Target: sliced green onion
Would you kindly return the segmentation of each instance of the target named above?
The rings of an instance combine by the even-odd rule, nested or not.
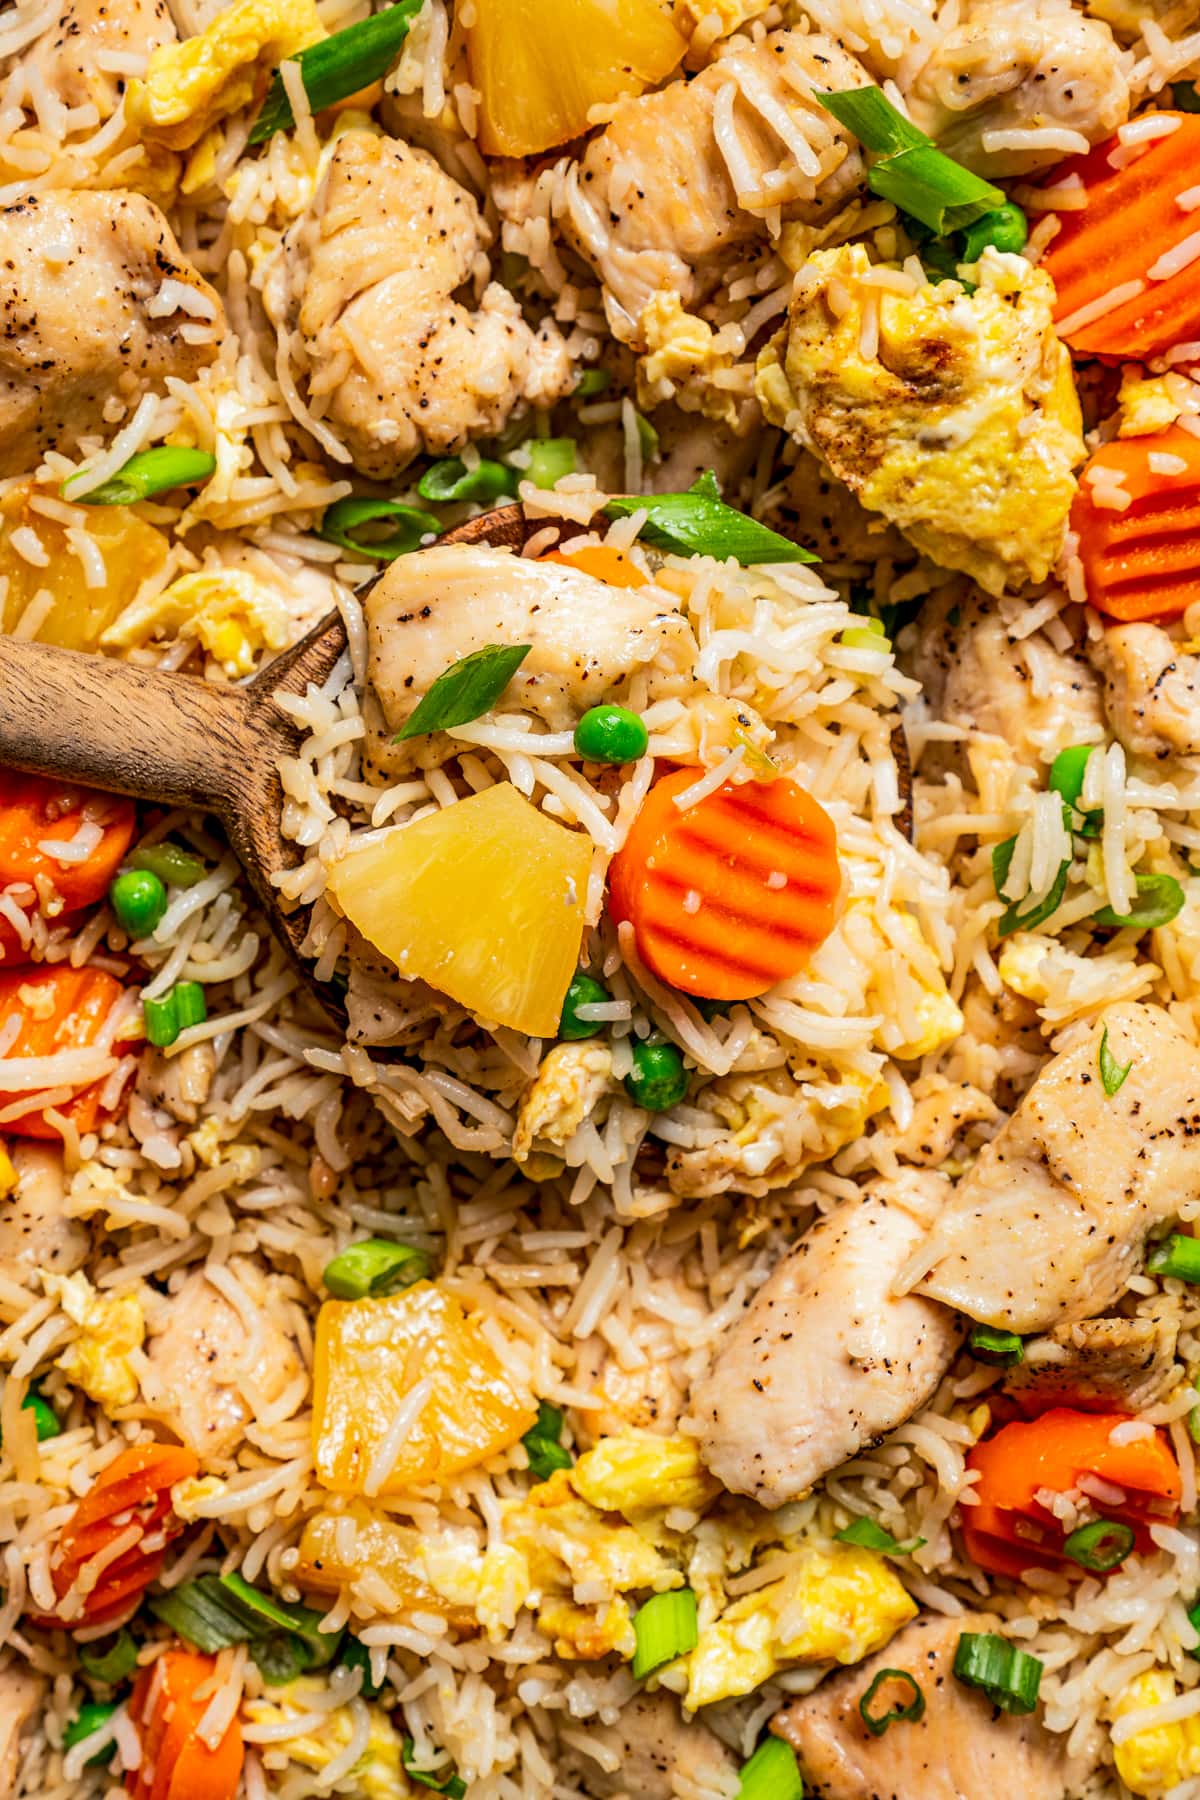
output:
[[[419,509],[389,500],[348,496],[330,506],[324,514],[317,535],[324,540],[335,544],[355,556],[371,560],[388,562],[419,549],[425,536],[439,534],[443,528],[434,516]],[[382,520],[392,520],[392,528],[386,536],[363,535],[362,527]]]
[[[633,1678],[639,1680],[694,1649],[698,1640],[698,1624],[696,1594],[689,1587],[653,1595],[637,1612],[633,1621],[636,1644],[632,1667]]]
[[[1004,937],[1019,929],[1032,930],[1050,918],[1062,903],[1069,877],[1071,858],[1063,860],[1050,890],[1043,899],[1021,912],[1022,901],[1009,902],[997,925],[998,936]],[[1017,838],[1013,837],[995,846],[992,852],[992,872],[997,895],[1004,899],[1004,889],[1016,845]]]
[[[1098,1067],[1105,1094],[1109,1097],[1113,1097],[1124,1083],[1133,1066],[1132,1060],[1124,1065],[1120,1065],[1116,1060],[1108,1045],[1108,1029],[1106,1025],[1103,1030],[1098,1055]]]
[[[803,1800],[804,1788],[795,1753],[790,1746],[780,1738],[768,1737],[759,1745],[740,1771],[738,1800]]]
[[[1103,823],[1103,808],[1086,812],[1079,806],[1087,765],[1096,747],[1092,745],[1070,746],[1057,754],[1051,768],[1048,785],[1052,791],[1058,792],[1071,811],[1079,816],[1080,822],[1073,827],[1078,834],[1088,838],[1099,836]],[[1071,830],[1073,821],[1068,817],[1064,821]]]
[[[1023,1340],[1017,1334],[983,1325],[978,1325],[971,1331],[968,1344],[971,1353],[980,1360],[1002,1366],[1016,1366],[1024,1360]]]
[[[863,625],[846,628],[839,635],[838,643],[847,648],[880,651],[889,650],[890,644],[885,633],[882,621],[873,615],[865,616]]]
[[[143,1012],[147,1040],[156,1047],[168,1047],[176,1041],[182,1031],[205,1020],[208,1015],[203,987],[195,981],[178,982],[162,999],[143,999]]]
[[[731,557],[743,566],[765,563],[818,562],[816,555],[721,501],[714,473],[708,470],[686,493],[614,498],[605,508],[605,515],[612,520],[645,511],[646,519],[639,536],[654,547],[680,555],[709,555],[723,561]]]
[[[893,106],[877,86],[869,86],[859,89],[815,93],[814,98],[870,150],[881,155],[891,156],[910,149],[928,147],[932,140]]]
[[[1188,1283],[1200,1283],[1200,1240],[1180,1234],[1172,1234],[1162,1242],[1156,1245],[1147,1258],[1146,1267],[1150,1274],[1179,1279]]]
[[[97,1681],[115,1685],[132,1674],[137,1665],[137,1645],[128,1629],[122,1628],[112,1637],[78,1645],[78,1661],[85,1674]]]
[[[396,737],[397,742],[473,721],[492,708],[531,649],[530,644],[510,645],[487,645],[454,663],[433,683]]]
[[[641,455],[644,463],[660,460],[660,435],[648,418],[635,409],[634,417]]]
[[[315,113],[382,79],[390,69],[414,19],[421,9],[422,0],[402,0],[396,4],[357,24],[349,26],[300,52],[293,60],[299,64],[306,95]],[[291,128],[296,121],[281,76],[276,70],[262,108],[249,134],[248,145],[259,145],[277,131]]]
[[[1092,916],[1092,924],[1120,928],[1135,928],[1142,931],[1164,926],[1176,917],[1185,904],[1185,895],[1180,883],[1172,876],[1164,874],[1140,874],[1136,876],[1137,896],[1132,911],[1127,914],[1119,914],[1111,907],[1106,906]]]
[[[322,1632],[318,1629],[323,1613],[304,1606],[285,1604],[251,1585],[235,1572],[224,1576],[204,1575],[149,1600],[150,1610],[182,1638],[208,1654],[237,1643],[248,1643],[253,1660],[268,1684],[277,1685],[294,1679],[300,1673],[327,1666],[339,1653],[343,1632]]]
[[[1188,1432],[1192,1442],[1200,1445],[1200,1391],[1192,1389],[1196,1395],[1197,1403],[1188,1414]]]
[[[517,494],[518,482],[516,473],[503,463],[482,458],[469,470],[460,457],[437,461],[426,471],[418,484],[418,493],[423,499],[440,504],[462,501],[485,502]]]
[[[187,889],[197,884],[207,873],[206,866],[198,856],[168,841],[140,846],[132,852],[128,860],[132,867],[155,874],[165,885]]]
[[[834,93],[816,93],[814,97],[865,145],[882,157],[868,169],[868,188],[943,237],[966,227],[1009,204],[1003,191],[967,170],[936,148],[931,140],[892,106],[878,87]]]
[[[209,1574],[198,1577],[162,1594],[151,1596],[148,1602],[150,1611],[180,1637],[200,1651],[211,1654],[235,1644],[247,1641],[249,1633],[243,1618],[227,1604],[219,1576]]]
[[[368,1296],[377,1297],[392,1294],[428,1276],[431,1266],[429,1257],[424,1251],[402,1243],[371,1238],[350,1245],[327,1265],[323,1273],[324,1284],[330,1293],[343,1300],[356,1300]]]
[[[964,1633],[960,1637],[954,1658],[953,1673],[964,1684],[981,1690],[996,1707],[1015,1715],[1029,1714],[1035,1710],[1044,1666],[1040,1659],[1026,1652],[999,1635]]]
[[[1089,1571],[1106,1572],[1123,1563],[1134,1547],[1135,1537],[1133,1529],[1123,1521],[1100,1519],[1069,1533],[1061,1548],[1067,1557]]]
[[[965,232],[961,261],[970,264],[977,262],[989,246],[1005,254],[1020,254],[1028,240],[1028,223],[1022,210],[1011,201],[994,211],[982,215]]]
[[[449,1773],[432,1772],[415,1768],[413,1764],[415,1745],[412,1736],[405,1736],[402,1745],[402,1764],[407,1777],[419,1785],[449,1796],[451,1800],[463,1800],[467,1792],[466,1784],[450,1764]]]
[[[359,1639],[348,1633],[344,1640],[339,1661],[341,1667],[359,1670],[362,1677],[359,1694],[366,1699],[376,1699],[384,1686],[384,1681],[375,1681],[372,1676],[370,1651]]]
[[[926,1706],[923,1690],[910,1672],[900,1669],[886,1668],[879,1671],[859,1701],[858,1711],[868,1731],[874,1736],[882,1736],[893,1722],[918,1722],[924,1714]],[[871,1704],[881,1686],[894,1680],[907,1685],[912,1698],[904,1705],[892,1707],[878,1714],[871,1710]]]
[[[835,1534],[836,1540],[886,1554],[901,1555],[910,1554],[927,1542],[924,1538],[918,1537],[902,1542],[873,1520],[866,1517],[859,1517]]]
[[[552,489],[559,479],[576,471],[576,441],[570,438],[537,438],[528,441],[529,461],[527,467],[518,471],[521,477],[530,481],[540,490]]]
[[[118,1709],[118,1701],[90,1701],[84,1703],[65,1729],[63,1735],[63,1748],[68,1750],[100,1730]],[[116,1749],[115,1741],[110,1741],[86,1761],[85,1766],[89,1768],[105,1765],[111,1761]]]
[[[522,1442],[528,1454],[530,1471],[538,1481],[545,1481],[557,1470],[573,1467],[573,1458],[560,1442],[563,1423],[563,1412],[542,1399],[538,1404],[536,1422],[523,1437]]]
[[[594,367],[583,371],[571,398],[588,400],[592,399],[605,392],[611,383],[611,372],[603,367]]]
[[[178,487],[196,485],[209,479],[217,467],[215,456],[207,452],[185,447],[160,446],[135,455],[107,480],[89,491],[76,494],[72,492],[87,476],[83,472],[67,479],[61,490],[63,497],[85,505],[130,505]]]

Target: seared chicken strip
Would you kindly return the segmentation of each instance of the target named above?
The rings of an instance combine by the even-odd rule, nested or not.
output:
[[[465,284],[486,277],[488,231],[475,200],[425,152],[363,130],[342,135],[308,211],[287,233],[266,280],[263,298],[289,358],[306,379],[309,401],[323,406],[334,435],[324,447],[368,474],[386,480],[423,451],[438,457],[458,451],[472,440],[499,432],[519,403],[548,405],[575,385],[565,345],[552,321],[535,334],[525,322],[515,297],[497,283],[486,284],[476,311],[454,297]]]
[[[795,1498],[865,1445],[874,1444],[918,1410],[932,1395],[962,1341],[959,1324],[946,1308],[910,1296],[898,1301],[891,1291],[896,1273],[920,1238],[945,1189],[939,1178],[914,1173],[894,1181],[880,1181],[859,1200],[843,1202],[815,1223],[779,1264],[719,1348],[713,1368],[693,1389],[691,1408],[706,1463],[725,1486],[773,1508]]]
[[[1162,760],[1171,755],[1200,755],[1200,658],[1183,651],[1164,629],[1152,623],[1133,623],[1108,628],[1088,652],[1105,679],[1104,703],[1113,731],[1129,752]]]
[[[614,1726],[593,1725],[574,1727],[576,1745],[595,1745],[597,1755],[578,1757],[579,1777],[585,1792],[599,1800],[702,1800],[733,1790],[730,1784],[738,1766],[733,1756],[707,1726],[696,1720],[685,1722],[675,1697],[663,1688],[653,1693],[639,1692],[623,1706]]]
[[[901,1273],[896,1292],[918,1290],[987,1324],[1025,1336],[1095,1316],[1120,1297],[1140,1263],[1147,1235],[1200,1193],[1200,1165],[1194,1147],[1200,1124],[1200,1054],[1161,1009],[1127,1003],[1110,1009],[1044,1067],[1007,1124],[985,1148]],[[1107,1028],[1109,1054],[1130,1072],[1114,1095],[1106,1094],[1098,1068],[1101,1034]]]
[[[1111,135],[1130,115],[1128,66],[1107,23],[1086,16],[1066,0],[972,0],[923,66],[910,94],[911,115],[945,152],[983,176],[1010,176],[1048,167],[1084,145],[1070,141],[1072,134],[1092,145]]]
[[[16,1192],[0,1201],[0,1274],[12,1282],[26,1283],[34,1270],[46,1270],[58,1275],[71,1275],[84,1264],[91,1240],[86,1225],[68,1216],[62,1150],[51,1146],[15,1140],[8,1151],[17,1173]]]
[[[113,59],[147,55],[157,46],[175,42],[178,34],[166,0],[70,0],[55,23],[38,38],[24,59],[25,70],[68,109],[95,106],[98,124],[107,120],[116,112],[127,82],[112,70]]]
[[[82,437],[105,429],[167,375],[189,380],[214,359],[225,322],[219,296],[184,258],[165,217],[153,203],[136,193],[56,191],[27,197],[0,210],[0,476],[34,469],[47,449],[72,450]]]
[[[882,1651],[858,1666],[835,1675],[776,1715],[770,1728],[796,1750],[810,1800],[993,1800],[1006,1793],[1018,1800],[1065,1800],[1077,1781],[1063,1746],[1034,1716],[1020,1717],[999,1711],[980,1692],[953,1678],[953,1663],[960,1635],[996,1630],[995,1620],[968,1613],[951,1618],[925,1614],[901,1630]],[[918,1684],[926,1701],[924,1715],[873,1737],[859,1714],[859,1701],[883,1669],[907,1671]],[[877,1714],[912,1699],[907,1683],[881,1686],[874,1703]]]
[[[921,682],[927,704],[936,718],[1003,739],[1023,763],[1051,762],[1058,751],[1070,745],[1101,741],[1103,733],[1098,686],[1095,674],[1081,654],[1057,650],[1039,631],[1019,639],[1010,634],[996,605],[980,596],[950,586],[921,611],[912,671]]]
[[[1159,1399],[1172,1383],[1177,1373],[1175,1354],[1178,1324],[1164,1312],[1161,1316],[1098,1318],[1055,1327],[1050,1334],[1025,1340],[1023,1362],[1007,1371],[1005,1386],[1022,1403],[1039,1412],[1061,1405],[1103,1412],[1117,1406],[1135,1413]]]

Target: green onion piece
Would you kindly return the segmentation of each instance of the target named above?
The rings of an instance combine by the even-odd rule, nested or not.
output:
[[[1195,82],[1188,80],[1174,80],[1172,84],[1173,105],[1176,110],[1186,113],[1200,113],[1200,96],[1198,96]]]
[[[635,409],[634,417],[641,455],[644,462],[658,461],[660,457],[660,435],[648,418]]]
[[[122,1681],[132,1674],[137,1665],[137,1646],[129,1630],[122,1627],[114,1636],[78,1646],[77,1654],[81,1668],[91,1679],[113,1685]]]
[[[451,1800],[462,1800],[467,1792],[466,1784],[451,1765],[448,1773],[418,1769],[413,1766],[413,1758],[415,1751],[414,1741],[411,1736],[405,1736],[402,1745],[402,1765],[409,1779],[424,1787],[451,1797]]]
[[[73,492],[88,477],[82,473],[69,477],[60,490],[64,498],[84,505],[130,505],[174,488],[199,484],[209,479],[217,467],[215,456],[207,452],[184,447],[160,446],[135,455],[107,480],[89,491],[78,493]]]
[[[862,649],[879,652],[890,649],[890,643],[886,636],[882,621],[873,615],[867,615],[862,626],[849,627],[841,632],[838,640],[841,645],[853,649]]]
[[[328,1666],[338,1655],[344,1634],[340,1631],[324,1632],[318,1629],[324,1613],[303,1605],[284,1603],[246,1581],[240,1574],[232,1573],[217,1578],[226,1606],[244,1621],[252,1657],[267,1683],[275,1685],[294,1679],[296,1674]]]
[[[560,1442],[564,1413],[544,1400],[539,1401],[536,1422],[521,1439],[528,1455],[530,1471],[538,1481],[546,1481],[556,1470],[570,1468],[573,1464],[573,1458]]]
[[[420,701],[394,741],[398,742],[473,721],[492,708],[531,649],[529,643],[511,646],[487,645],[452,664],[434,683]]]
[[[518,471],[521,478],[529,480],[540,490],[552,489],[559,479],[576,471],[576,442],[570,438],[538,438],[529,441],[529,462],[526,468]]]
[[[870,150],[881,155],[891,156],[910,149],[931,146],[932,140],[893,106],[877,86],[859,89],[815,93],[814,98]]]
[[[1117,1062],[1108,1045],[1108,1029],[1105,1025],[1099,1047],[1098,1060],[1099,1071],[1105,1094],[1109,1097],[1113,1097],[1124,1083],[1133,1065],[1132,1060],[1123,1066]]]
[[[1135,1536],[1133,1529],[1123,1521],[1100,1519],[1069,1533],[1062,1546],[1063,1554],[1089,1571],[1106,1572],[1120,1565],[1134,1548]]]
[[[402,1243],[372,1238],[351,1244],[327,1265],[323,1273],[324,1284],[330,1293],[343,1300],[356,1300],[368,1296],[377,1297],[395,1293],[430,1275],[430,1258],[424,1251]]]
[[[1136,876],[1137,896],[1132,911],[1123,915],[1106,906],[1092,916],[1092,924],[1119,928],[1133,928],[1143,931],[1164,926],[1176,917],[1186,903],[1182,886],[1174,877],[1164,874],[1140,874]]]
[[[1103,822],[1103,809],[1085,812],[1079,805],[1087,765],[1095,749],[1096,745],[1079,745],[1066,748],[1055,757],[1049,776],[1048,785],[1051,790],[1058,792],[1068,807],[1079,816],[1080,823],[1073,827],[1081,835],[1089,838],[1099,836]],[[1070,830],[1073,821],[1068,817],[1065,822]]]
[[[324,540],[336,544],[352,555],[370,560],[390,562],[419,548],[425,535],[440,533],[443,528],[434,516],[419,509],[389,500],[348,496],[330,506],[324,514],[317,535]],[[384,519],[392,521],[391,530],[385,535],[363,534],[362,527]]]
[[[991,1702],[1002,1710],[1015,1715],[1029,1714],[1035,1710],[1044,1665],[1040,1660],[996,1634],[963,1633],[960,1637],[954,1658],[953,1673],[963,1684],[982,1690]]]
[[[183,1030],[206,1019],[207,1011],[203,987],[198,983],[187,981],[178,983],[160,999],[143,999],[143,1012],[146,1035],[150,1043],[158,1048],[167,1047],[175,1042]]]
[[[1200,1240],[1180,1234],[1173,1234],[1154,1247],[1147,1258],[1146,1267],[1150,1274],[1179,1279],[1188,1283],[1200,1283]]]
[[[594,398],[606,391],[611,381],[611,372],[603,367],[594,367],[583,371],[571,398],[587,400]]]
[[[926,1707],[924,1693],[916,1679],[907,1670],[886,1668],[879,1671],[859,1701],[858,1711],[868,1731],[874,1736],[882,1736],[893,1722],[918,1722],[924,1714]],[[907,1685],[912,1698],[904,1705],[891,1707],[880,1713],[871,1712],[871,1704],[881,1685],[895,1680]]]
[[[172,991],[174,996],[180,1032],[207,1019],[207,1007],[204,989],[199,983],[192,981],[178,982]]]
[[[366,1699],[376,1699],[384,1686],[383,1680],[376,1682],[372,1677],[370,1651],[359,1639],[348,1633],[343,1642],[339,1665],[346,1668],[360,1670],[362,1678],[359,1693]]]
[[[63,1735],[63,1748],[69,1749],[92,1735],[105,1725],[118,1708],[118,1701],[90,1701],[84,1703],[65,1729]],[[115,1752],[116,1744],[111,1740],[84,1763],[86,1768],[102,1766],[110,1762]]]
[[[151,1596],[148,1602],[150,1611],[180,1637],[200,1651],[211,1654],[231,1645],[247,1641],[250,1634],[244,1619],[227,1604],[220,1578],[211,1574],[198,1577],[162,1594]]]
[[[720,498],[714,474],[710,470],[685,493],[614,498],[605,508],[605,515],[612,520],[644,511],[647,516],[639,534],[648,544],[679,555],[709,555],[723,561],[731,557],[743,566],[765,563],[812,563],[819,560],[813,553],[726,504]]]
[[[803,1800],[804,1788],[795,1753],[781,1738],[768,1737],[759,1745],[740,1771],[739,1800]]]
[[[437,461],[424,473],[418,485],[418,493],[423,499],[440,504],[462,501],[493,501],[502,496],[515,496],[518,486],[517,474],[503,463],[482,458],[469,470],[460,457]]]
[[[139,846],[128,859],[132,867],[155,874],[165,885],[187,889],[197,884],[207,873],[206,866],[198,856],[170,842],[165,841],[156,844]]]
[[[835,1534],[836,1540],[886,1554],[906,1555],[923,1546],[927,1540],[920,1537],[905,1541],[898,1540],[875,1521],[867,1517],[859,1517]]]
[[[390,69],[414,19],[421,9],[422,0],[404,0],[301,51],[294,59],[299,64],[306,94],[313,112],[318,112],[383,78]],[[252,147],[265,141],[277,131],[291,128],[296,121],[280,75],[276,70],[264,103],[247,140]]]
[[[1188,1431],[1192,1442],[1200,1445],[1200,1391],[1193,1390],[1196,1394],[1197,1402],[1188,1415]]]
[[[928,137],[896,110],[877,87],[817,95],[813,97],[882,159],[869,169],[867,186],[942,237],[966,228],[977,220],[1008,206],[1003,191],[968,171],[935,147]]]
[[[683,1588],[654,1595],[637,1612],[633,1621],[636,1644],[632,1667],[633,1678],[639,1680],[695,1648],[698,1638],[697,1602],[694,1590]]]
[[[1019,254],[1028,242],[1028,223],[1022,210],[1011,201],[994,211],[984,214],[967,229],[964,235],[962,263],[975,263],[981,258],[987,248],[991,247],[1002,253]]]
[[[1071,863],[1069,858],[1063,860],[1051,888],[1045,897],[1023,913],[1020,901],[1009,902],[997,925],[998,936],[1004,937],[1019,929],[1032,930],[1050,918],[1062,903],[1068,882]],[[1003,898],[1003,890],[1017,842],[1015,836],[994,847],[992,854],[992,872],[997,894]]]
[[[1016,1366],[1024,1360],[1023,1340],[1018,1334],[978,1324],[971,1332],[968,1343],[971,1353],[980,1360],[1002,1366]]]

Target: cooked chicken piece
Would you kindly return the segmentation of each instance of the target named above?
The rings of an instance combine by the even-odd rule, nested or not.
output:
[[[693,1389],[691,1407],[705,1461],[725,1486],[773,1508],[795,1498],[863,1447],[875,1444],[928,1401],[956,1353],[963,1332],[947,1309],[908,1297],[898,1301],[891,1290],[897,1272],[924,1231],[946,1188],[937,1177],[914,1173],[874,1184],[859,1201],[844,1202],[814,1224],[784,1258],[721,1344],[711,1371]]]
[[[162,212],[141,194],[57,191],[25,197],[0,212],[0,477],[35,468],[46,449],[72,450],[82,436],[103,430],[167,375],[189,380],[215,357],[224,321],[220,298],[184,258]]]
[[[196,1124],[211,1090],[216,1068],[216,1056],[212,1044],[206,1042],[192,1047],[171,1058],[156,1050],[149,1049],[142,1058],[136,1085],[137,1091],[151,1108],[166,1114],[177,1123]]]
[[[1104,704],[1113,731],[1130,753],[1162,760],[1171,755],[1200,755],[1200,657],[1184,652],[1162,627],[1149,623],[1133,623],[1107,628],[1088,654],[1105,679]]]
[[[96,108],[96,124],[108,120],[116,111],[126,85],[125,76],[114,73],[111,64],[118,59],[147,55],[154,47],[176,41],[177,31],[165,0],[69,0],[57,21],[40,35],[23,60],[29,79],[38,82],[65,107],[74,109],[90,105]]]
[[[449,1004],[444,996],[423,982],[401,976],[394,965],[351,928],[348,944],[347,1040],[354,1045],[397,1044],[413,1041],[429,1024],[445,1016]]]
[[[708,1727],[697,1720],[686,1721],[673,1694],[662,1688],[653,1693],[638,1692],[623,1706],[618,1721],[612,1726],[593,1724],[573,1726],[571,1737],[583,1791],[596,1800],[711,1800],[733,1789],[731,1779],[736,1773],[738,1762]],[[595,1749],[591,1755],[583,1753],[584,1740]]]
[[[23,1751],[26,1729],[40,1712],[46,1695],[47,1681],[15,1662],[10,1662],[0,1672],[0,1794],[7,1796],[14,1794]]]
[[[1200,1194],[1200,1169],[1193,1143],[1200,1126],[1200,1054],[1160,1008],[1124,1003],[1111,1008],[1047,1063],[1009,1121],[984,1151],[900,1272],[895,1291],[918,1290],[992,1326],[1025,1336],[1096,1316],[1120,1297],[1138,1267],[1148,1233]],[[1097,1065],[1102,1033],[1107,1028],[1109,1054],[1130,1072],[1114,1094],[1106,1094]]]
[[[146,1404],[203,1460],[222,1455],[238,1439],[253,1410],[248,1395],[269,1406],[300,1371],[302,1366],[291,1339],[272,1316],[272,1294],[265,1282],[257,1295],[253,1329],[249,1330],[237,1308],[200,1273],[194,1273],[164,1300],[159,1318],[152,1320],[147,1348],[149,1368],[141,1383]],[[239,1272],[246,1284],[252,1279],[243,1267]]]
[[[921,1167],[938,1168],[947,1160],[960,1133],[977,1123],[994,1121],[998,1115],[995,1103],[978,1088],[967,1083],[949,1082],[943,1076],[935,1075],[921,1080],[915,1085],[912,1118],[902,1132],[883,1127],[882,1135],[893,1153],[906,1163]]]
[[[17,1190],[0,1202],[0,1276],[23,1285],[35,1269],[62,1275],[72,1274],[84,1264],[90,1244],[90,1233],[81,1222],[68,1216],[66,1202],[67,1194],[61,1149],[49,1146],[13,1140],[8,1151],[17,1173]]]
[[[934,598],[920,613],[912,672],[922,683],[926,704],[937,719],[1003,739],[1023,763],[1036,767],[1039,760],[1050,763],[1060,750],[1073,744],[1101,741],[1104,735],[1097,678],[1082,654],[1057,650],[1040,631],[1020,639],[1010,634],[995,603],[952,586]]]
[[[811,1800],[995,1800],[1006,1793],[1018,1800],[1066,1800],[1079,1779],[1066,1754],[1065,1742],[1049,1734],[1036,1715],[1020,1717],[999,1711],[978,1691],[953,1678],[953,1661],[961,1634],[996,1631],[996,1620],[966,1612],[953,1618],[929,1614],[919,1617],[893,1637],[885,1649],[858,1666],[828,1677],[814,1692],[794,1701],[772,1719],[771,1730],[795,1749]],[[906,1670],[919,1685],[926,1702],[923,1716],[873,1737],[859,1714],[859,1702],[881,1670]],[[906,1684],[883,1685],[872,1704],[878,1714],[912,1699]]]
[[[1013,176],[1050,166],[1079,145],[1068,133],[1094,144],[1111,135],[1130,115],[1128,66],[1107,24],[1086,16],[1066,0],[969,0],[958,23],[943,35],[918,76],[909,96],[912,117],[948,154],[984,176]],[[1052,132],[1059,135],[1030,148],[1020,142],[1027,132]]]
[[[522,1097],[513,1138],[513,1160],[526,1162],[536,1140],[561,1148],[606,1095],[614,1091],[611,1050],[601,1042],[558,1043],[545,1056],[536,1076]]]
[[[689,311],[715,288],[733,250],[767,237],[766,213],[779,206],[784,219],[815,223],[828,218],[863,179],[864,163],[856,142],[810,97],[813,87],[840,89],[863,87],[870,80],[859,63],[830,38],[798,29],[773,34],[759,44],[720,58],[690,82],[674,82],[656,93],[621,102],[607,128],[593,139],[571,176],[563,227],[579,252],[593,264],[604,286],[606,311],[615,337],[641,346],[638,320],[656,292],[675,293]]]
[[[454,453],[476,438],[495,435],[522,402],[547,406],[575,385],[566,346],[552,321],[533,333],[513,296],[496,282],[486,285],[476,311],[453,297],[465,284],[486,278],[488,230],[474,198],[442,171],[429,154],[364,130],[343,134],[308,210],[287,233],[266,280],[263,299],[295,366],[307,381],[308,399],[337,434],[325,447],[373,477],[390,479],[422,451],[437,456]]]
[[[679,614],[666,608],[666,595],[656,588],[613,588],[580,571],[487,548],[446,546],[422,550],[393,563],[366,599],[370,679],[390,734],[398,732],[427,690],[452,662],[489,644],[531,644],[529,653],[504,692],[502,707],[533,712],[555,731],[572,725],[581,713],[601,698],[612,700],[623,679],[669,650],[680,628]]]
[[[1156,1316],[1099,1318],[1056,1326],[1049,1334],[1025,1340],[1023,1362],[1007,1371],[1005,1386],[1021,1402],[1040,1412],[1059,1405],[1103,1412],[1117,1406],[1135,1413],[1159,1400],[1176,1378],[1175,1350],[1178,1326],[1164,1311]]]
[[[1085,455],[1069,353],[1053,331],[1054,289],[1048,277],[1019,259],[987,251],[979,266],[979,286],[969,297],[955,281],[926,285],[907,295],[864,284],[871,267],[864,245],[812,253],[795,285],[787,327],[758,357],[757,391],[767,416],[810,450],[870,508],[896,524],[917,548],[946,567],[964,570],[993,594],[1012,584],[1043,581],[1059,556],[1075,487],[1073,470]]]

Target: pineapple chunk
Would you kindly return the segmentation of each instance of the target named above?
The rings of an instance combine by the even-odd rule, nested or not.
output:
[[[516,1443],[535,1421],[537,1409],[527,1397],[516,1392],[479,1325],[434,1283],[423,1281],[392,1297],[324,1303],[318,1317],[313,1378],[314,1460],[319,1481],[330,1491],[358,1494],[393,1494],[420,1482],[439,1481],[466,1470]],[[392,1458],[387,1439],[414,1388],[426,1380],[430,1389]]]
[[[500,783],[437,813],[387,832],[377,841],[344,857],[329,872],[329,889],[345,916],[409,978],[422,978],[483,1019],[541,1038],[556,1035],[565,993],[578,962],[592,849],[590,839],[549,819],[507,783]]]
[[[570,140],[588,130],[590,112],[662,81],[679,64],[687,45],[658,0],[475,0],[475,18],[466,35],[471,82],[480,94],[479,143],[490,155],[529,156]]]
[[[35,489],[28,483],[11,488],[0,503],[0,632],[12,633],[29,605],[41,592],[49,593],[53,602],[32,634],[37,641],[73,650],[96,651],[103,632],[133,599],[144,581],[162,569],[169,552],[166,538],[126,507],[93,507],[87,511],[87,536],[97,544],[107,572],[102,586],[86,586],[86,565],[71,547],[67,526],[29,508]],[[33,529],[49,561],[44,567],[32,564],[11,547],[10,533],[22,527]]]
[[[345,1515],[327,1511],[319,1512],[306,1522],[298,1548],[298,1561],[291,1573],[300,1587],[314,1593],[336,1593],[368,1573],[378,1574],[397,1598],[397,1612],[417,1611],[444,1617],[454,1629],[471,1630],[477,1623],[472,1608],[447,1602],[427,1578],[422,1536],[415,1528],[401,1524],[361,1503],[354,1503]],[[352,1531],[344,1525],[346,1516],[352,1521]]]

